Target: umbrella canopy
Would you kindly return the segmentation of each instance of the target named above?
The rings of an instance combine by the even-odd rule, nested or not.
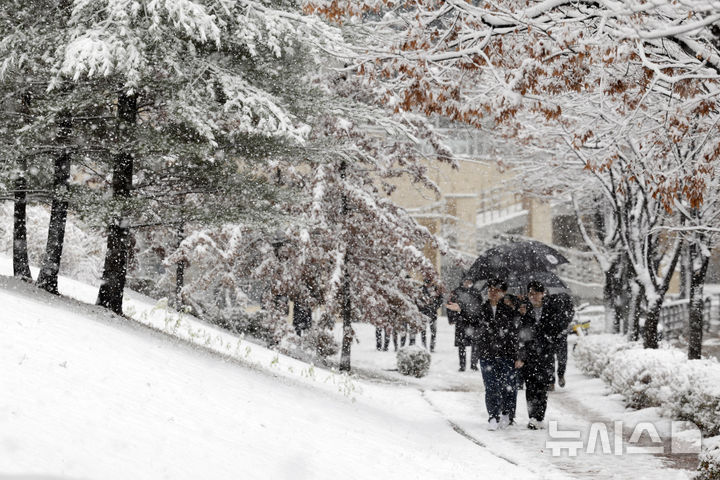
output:
[[[476,281],[495,277],[508,278],[514,274],[519,275],[531,272],[546,272],[562,264],[570,262],[563,255],[553,248],[541,242],[533,240],[512,242],[491,248],[478,257],[470,268],[465,277]]]
[[[507,280],[508,284],[508,292],[517,295],[523,295],[527,294],[527,286],[530,281],[539,281],[545,288],[548,293],[556,293],[560,291],[569,291],[568,286],[554,272],[546,271],[530,272],[522,274],[510,275]]]
[[[527,293],[527,286],[529,282],[535,280],[543,284],[547,293],[550,294],[562,292],[570,292],[569,288],[559,276],[552,272],[546,271],[541,272],[511,273],[504,277],[499,277],[506,279],[508,286],[507,293],[519,296],[525,296]],[[487,286],[485,282],[480,290],[485,291]]]

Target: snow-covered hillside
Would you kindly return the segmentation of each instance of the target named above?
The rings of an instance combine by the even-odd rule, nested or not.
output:
[[[0,473],[15,475],[50,475],[54,478],[132,479],[329,478],[470,478],[483,471],[501,473],[506,478],[534,478],[528,470],[512,465],[457,435],[413,390],[366,384],[351,392],[331,386],[322,379],[331,373],[318,373],[315,378],[276,376],[271,366],[248,368],[97,308],[46,294],[4,276],[0,282],[0,304],[3,312],[0,327],[0,393],[0,419]]]

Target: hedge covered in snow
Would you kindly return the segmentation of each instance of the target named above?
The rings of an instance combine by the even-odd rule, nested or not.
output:
[[[658,349],[643,349],[638,342],[628,342],[623,336],[605,334],[580,338],[573,353],[577,364],[585,373],[602,378],[615,393],[620,393],[633,408],[660,407],[661,412],[668,417],[694,422],[707,435],[720,435],[720,363],[716,360],[688,360],[683,352],[664,344]]]
[[[417,345],[408,346],[400,348],[397,353],[397,363],[398,371],[403,374],[417,377],[419,378],[425,376],[428,372],[430,367],[431,357],[430,353],[424,348]]]
[[[716,359],[688,360],[683,352],[664,344],[658,349],[644,349],[638,342],[628,342],[623,336],[606,334],[579,338],[573,354],[579,368],[586,373],[603,379],[610,387],[613,392],[622,394],[629,406],[636,408],[658,407],[662,415],[675,419],[690,421],[697,425],[707,437],[720,435],[720,364]],[[720,479],[720,442],[714,440],[703,445],[698,479]]]
[[[698,473],[694,480],[716,480],[720,479],[720,437],[715,437],[703,441],[703,450],[699,456],[699,460]]]
[[[599,377],[605,369],[610,361],[614,358],[617,352],[633,348],[641,348],[640,344],[628,342],[622,335],[616,335],[602,334],[579,337],[573,352],[574,359],[579,368],[585,373],[592,376]]]

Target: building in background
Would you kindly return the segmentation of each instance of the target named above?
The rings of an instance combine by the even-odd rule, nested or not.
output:
[[[508,240],[512,236],[532,238],[557,247],[570,259],[571,264],[563,267],[559,274],[578,297],[590,299],[602,298],[603,274],[592,255],[586,252],[573,213],[566,202],[549,203],[517,194],[518,189],[513,188],[513,172],[497,161],[498,154],[490,151],[489,142],[480,134],[461,129],[454,132],[449,144],[458,159],[458,169],[453,169],[450,165],[433,162],[428,165],[428,176],[438,187],[441,196],[437,197],[426,189],[406,181],[399,181],[391,199],[410,212],[417,221],[446,240],[450,247],[450,255],[443,256],[429,245],[424,252],[432,260],[447,286],[454,287],[459,281],[463,268],[467,268],[477,255],[486,249]]]

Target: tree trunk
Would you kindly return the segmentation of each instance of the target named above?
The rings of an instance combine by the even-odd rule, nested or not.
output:
[[[624,256],[620,256],[615,259],[609,271],[605,272],[604,301],[606,312],[606,331],[610,333],[627,333],[627,325],[631,299],[629,297],[629,279],[627,273],[628,266]]]
[[[339,370],[349,372],[351,368],[351,349],[353,337],[351,304],[350,289],[350,279],[348,271],[348,260],[349,256],[346,250],[344,257],[344,272],[342,290],[342,300],[343,336],[340,361]],[[347,215],[349,210],[347,199],[344,194],[341,203],[343,216]],[[341,178],[345,179],[346,163],[344,160],[340,165],[339,170]]]
[[[26,222],[27,224],[27,215],[26,211],[27,203],[27,181],[23,174],[15,180],[14,205],[13,251],[13,275],[27,281],[32,281],[32,277],[29,264]]]
[[[176,307],[179,311],[184,304],[182,296],[182,292],[184,285],[184,274],[186,266],[185,260],[181,260],[176,263],[176,278],[175,287]],[[176,249],[179,248],[184,238],[184,226],[182,223],[178,228],[178,239]]]
[[[680,298],[690,298],[690,286],[692,282],[692,273],[693,275],[692,265],[693,259],[692,259],[691,245],[686,245],[683,249],[680,264]]]
[[[67,194],[69,186],[70,168],[70,153],[66,148],[56,157],[54,167],[53,196],[46,248],[40,273],[37,282],[38,286],[51,293],[58,294],[58,276],[63,249],[68,207]],[[67,114],[60,117],[59,125],[58,142],[62,144],[66,144],[70,134],[71,118]]]
[[[127,151],[123,151],[115,156],[113,168],[113,198],[121,208],[116,217],[112,219],[108,229],[107,253],[105,260],[102,281],[97,300],[97,304],[106,307],[118,314],[122,314],[122,301],[127,272],[129,239],[130,235],[124,204],[130,196],[130,192],[132,188],[133,164],[133,155]],[[117,141],[127,146],[132,136],[131,132],[137,115],[137,96],[124,94],[119,94],[118,103],[118,116]]]
[[[693,270],[690,277],[689,298],[689,315],[688,338],[688,359],[701,359],[702,349],[704,311],[703,288],[709,263],[709,257],[703,256],[701,266],[697,271]],[[700,250],[695,244],[689,245],[689,254],[690,258],[688,264],[690,266],[694,265],[697,255],[701,255]]]
[[[656,292],[657,297],[652,305],[648,305],[648,310],[646,318],[644,334],[644,348],[650,348],[654,349],[658,348],[658,328],[660,313],[665,296],[669,288],[671,279],[681,255],[683,242],[679,240],[672,258],[664,277],[662,283],[659,287]]]
[[[653,349],[658,349],[658,327],[660,315],[660,311],[662,306],[664,296],[660,296],[648,309],[645,322],[643,339],[644,341],[644,348]]]
[[[644,288],[636,283],[635,282],[631,287],[630,309],[628,315],[628,320],[625,328],[629,334],[629,339],[632,341],[638,341],[640,337],[640,318],[642,314],[642,303],[644,296]]]
[[[343,335],[339,370],[347,372],[351,371],[351,349],[353,337],[350,291],[350,281],[347,272],[343,280],[342,293],[342,307],[343,329]]]
[[[605,332],[615,333],[619,332],[620,323],[620,319],[617,315],[616,307],[618,299],[616,295],[617,290],[616,285],[617,280],[616,276],[618,268],[617,266],[617,262],[614,262],[609,270],[605,272],[605,284],[603,290],[603,301],[605,308]]]
[[[623,255],[618,261],[620,265],[615,285],[615,295],[616,297],[614,306],[615,310],[615,316],[617,320],[617,331],[614,333],[620,333],[621,329],[623,334],[627,334],[628,330],[628,318],[630,314],[631,304],[632,300],[630,292],[630,285],[632,281],[630,274],[631,265],[627,257]]]

